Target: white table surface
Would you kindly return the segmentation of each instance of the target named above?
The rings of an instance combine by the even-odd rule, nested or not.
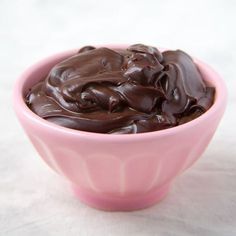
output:
[[[109,1],[78,1],[74,0],[60,1],[33,0],[19,1],[0,0],[0,142],[0,235],[6,236],[11,235],[21,236],[42,235],[80,235],[84,236],[97,235],[127,236],[152,235],[182,236],[189,235],[213,236],[236,235],[236,100],[236,1],[230,1],[136,1],[120,0],[115,2]],[[44,57],[56,52],[89,44],[114,43],[140,43],[138,42],[175,49],[180,48],[212,65],[224,78],[227,84],[229,93],[229,99],[226,113],[210,145],[199,161],[183,175],[177,178],[167,198],[159,204],[148,209],[127,213],[111,213],[95,210],[79,202],[73,195],[67,182],[49,169],[40,159],[26,137],[16,119],[11,107],[12,85],[22,71],[29,65]]]

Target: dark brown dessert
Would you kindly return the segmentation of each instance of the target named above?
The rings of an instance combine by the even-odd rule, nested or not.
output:
[[[160,52],[157,48],[140,44],[136,44],[124,49],[97,48],[89,46],[80,49],[78,53],[54,66],[44,80],[39,82],[30,90],[25,99],[27,104],[32,111],[44,119],[62,126],[78,130],[101,133],[117,134],[140,133],[160,130],[173,127],[187,122],[192,120],[204,113],[210,108],[214,100],[214,88],[207,86],[204,81],[197,67],[190,56],[180,50]]]

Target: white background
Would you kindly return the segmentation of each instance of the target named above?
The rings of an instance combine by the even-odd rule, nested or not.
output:
[[[236,34],[235,30],[236,16],[236,1],[199,1],[172,1],[168,0],[156,1],[134,1],[128,0],[110,1],[88,0],[84,1],[68,0],[48,1],[44,0],[20,1],[0,0],[0,7],[0,191],[0,235],[27,235],[95,235],[134,236],[145,235],[165,235],[169,236],[202,235],[213,236],[236,235],[236,101]],[[42,162],[30,144],[16,119],[11,107],[12,87],[14,82],[26,67],[40,59],[56,52],[87,45],[100,44],[105,43],[142,43],[174,49],[179,48],[209,63],[220,73],[226,82],[229,93],[227,110],[217,132],[207,150],[199,161],[183,175],[177,178],[167,198],[159,204],[146,210],[127,213],[112,213],[97,211],[86,206],[75,199],[66,181],[55,174]]]

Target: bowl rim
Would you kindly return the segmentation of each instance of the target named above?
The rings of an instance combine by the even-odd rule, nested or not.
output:
[[[130,141],[144,139],[153,139],[154,137],[161,136],[173,135],[178,132],[185,130],[197,125],[215,114],[219,110],[225,108],[227,99],[227,91],[225,83],[221,77],[212,67],[198,59],[197,60],[194,56],[193,59],[201,71],[202,67],[207,73],[209,75],[210,81],[216,90],[215,99],[213,105],[204,113],[200,116],[186,123],[177,126],[162,130],[147,132],[143,133],[129,134],[115,134],[99,133],[84,131],[82,131],[64,127],[48,121],[42,118],[29,109],[24,100],[23,93],[24,93],[23,89],[25,84],[27,80],[35,71],[56,59],[69,57],[78,52],[79,48],[60,52],[44,58],[38,61],[32,65],[27,68],[19,77],[15,82],[13,92],[13,106],[16,113],[20,116],[24,116],[30,121],[38,125],[43,127],[65,135],[71,135],[88,139],[104,140],[109,142],[112,141]],[[128,44],[104,44],[95,46],[100,47],[121,48],[128,47]],[[157,47],[160,51],[171,50],[171,49],[161,48]]]

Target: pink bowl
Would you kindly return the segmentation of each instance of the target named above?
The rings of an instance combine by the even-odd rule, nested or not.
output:
[[[28,68],[20,77],[15,84],[14,93],[14,107],[19,120],[34,146],[44,161],[53,169],[71,182],[76,196],[84,202],[93,207],[105,210],[134,210],[144,208],[154,204],[161,200],[167,193],[171,184],[175,177],[193,164],[200,156],[206,148],[216,130],[217,127],[226,107],[226,87],[220,76],[207,65],[197,60],[195,60],[205,80],[216,88],[216,95],[214,104],[206,113],[191,122],[169,129],[147,133],[123,135],[102,134],[79,131],[62,127],[44,120],[32,112],[26,105],[24,101],[24,97],[28,90],[37,82],[46,76],[52,67],[60,61],[74,54],[78,50],[71,50],[47,58]]]

